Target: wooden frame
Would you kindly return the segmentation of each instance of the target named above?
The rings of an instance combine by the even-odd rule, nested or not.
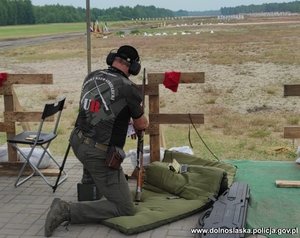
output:
[[[204,124],[204,114],[160,114],[159,101],[159,85],[163,83],[164,77],[164,73],[150,73],[147,75],[148,83],[145,87],[145,94],[149,96],[149,121],[150,125],[147,131],[150,137],[150,151],[151,161],[160,160],[160,124],[190,124],[190,118],[192,118],[194,124]],[[0,89],[0,94],[4,96],[4,122],[0,123],[0,132],[6,132],[8,139],[16,134],[15,125],[15,121],[21,122],[36,121],[40,119],[41,112],[23,112],[19,109],[15,110],[17,104],[19,104],[16,95],[13,90],[13,84],[53,84],[53,78],[52,74],[8,74],[7,80],[5,81]],[[204,83],[204,72],[182,72],[180,79],[180,84],[199,83]],[[8,146],[8,150],[9,162],[15,163],[17,159],[16,152],[11,146]]]
[[[7,77],[3,84],[0,88],[0,95],[4,95],[4,121],[0,123],[0,132],[6,132],[7,138],[13,137],[16,133],[15,122],[31,122],[40,121],[41,115],[42,112],[24,112],[21,107],[16,94],[13,89],[13,85],[18,84],[53,84],[53,74],[7,74]],[[17,163],[17,154],[15,150],[11,145],[8,145],[8,163]],[[24,126],[28,128],[27,124],[23,124]]]
[[[291,139],[296,139],[300,138],[300,127],[298,126],[286,126],[288,127],[284,127],[284,138]],[[293,84],[291,85],[284,85],[284,95],[285,97],[290,96],[300,96],[300,84]]]
[[[145,86],[145,95],[149,95],[149,127],[146,132],[149,134],[150,140],[150,154],[151,162],[160,160],[160,124],[187,124],[191,123],[191,117],[194,124],[204,124],[204,114],[182,114],[178,113],[174,114],[165,114],[160,113],[159,100],[159,85],[163,84],[164,78],[165,73],[148,73],[147,76],[148,82]],[[201,83],[205,82],[205,76],[203,72],[182,72],[180,76],[180,84]]]
[[[293,139],[295,139],[300,138],[300,127],[298,126],[286,126],[288,127],[284,127],[284,138]],[[300,96],[300,85],[298,84],[295,84],[291,85],[284,85],[284,96]],[[278,180],[275,181],[277,187],[281,187],[288,188],[290,187],[297,188],[295,187],[300,188],[300,181],[279,180]]]

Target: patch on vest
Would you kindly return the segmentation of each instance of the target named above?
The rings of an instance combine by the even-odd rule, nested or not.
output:
[[[91,110],[89,111],[95,112],[99,111],[100,105],[101,104],[103,105],[106,111],[109,110],[109,106],[110,102],[115,100],[115,89],[112,83],[108,80],[107,79],[100,76],[95,76],[92,78],[87,80],[83,85],[83,89],[81,101],[82,108],[85,110]]]
[[[93,125],[97,124],[100,120],[111,118],[112,114],[113,114],[110,108],[110,104],[114,101],[116,97],[116,93],[115,88],[112,82],[105,78],[101,75],[95,75],[95,76],[85,81],[82,88],[82,95],[80,103],[81,107],[81,110],[83,110],[88,118],[89,123]]]

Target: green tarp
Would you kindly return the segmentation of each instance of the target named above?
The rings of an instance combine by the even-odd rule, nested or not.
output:
[[[282,235],[270,234],[264,235],[271,238],[300,237],[300,188],[278,188],[275,184],[275,180],[296,180],[300,181],[300,166],[292,162],[260,161],[234,161],[220,162],[213,160],[205,160],[198,157],[177,152],[166,151],[163,162],[166,163],[154,163],[146,170],[147,182],[143,191],[143,201],[136,206],[137,211],[135,215],[130,217],[120,217],[107,220],[103,223],[126,234],[133,234],[152,229],[188,216],[197,212],[204,208],[208,201],[209,196],[216,195],[220,189],[224,189],[228,183],[229,186],[235,181],[246,182],[250,187],[250,199],[246,222],[246,228],[257,229],[261,233],[270,227],[272,232],[282,232]],[[167,169],[167,163],[171,162],[174,157],[180,163],[190,164],[189,175],[181,175],[175,174]],[[292,236],[284,233],[290,229],[294,229],[299,233]],[[176,195],[183,198],[170,200],[166,197]],[[278,228],[284,228],[279,231]]]
[[[137,213],[133,216],[127,216],[112,218],[106,220],[102,223],[117,230],[128,235],[145,231],[152,229],[188,216],[197,212],[204,208],[209,202],[211,197],[216,197],[220,191],[224,191],[232,181],[236,170],[233,165],[222,162],[206,160],[178,152],[170,152],[166,151],[164,159],[164,162],[155,162],[146,167],[145,182],[142,197],[142,201],[135,206]],[[168,162],[175,158],[178,162],[193,165],[189,168],[188,173],[182,174],[178,174],[173,172],[168,169]],[[178,199],[167,199],[175,195],[181,198]]]
[[[275,182],[277,180],[295,180],[300,181],[300,166],[293,162],[261,161],[232,161],[233,164],[237,166],[237,171],[235,181],[242,181],[246,183],[250,186],[250,202],[248,208],[248,213],[246,222],[247,228],[298,228],[298,234],[291,236],[286,234],[278,235],[265,235],[268,237],[300,237],[300,188],[280,188],[276,187]],[[287,230],[277,230],[280,231],[287,232]]]

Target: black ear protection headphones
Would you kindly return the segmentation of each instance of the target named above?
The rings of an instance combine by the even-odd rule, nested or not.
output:
[[[134,75],[138,75],[141,69],[141,65],[139,61],[134,60],[130,62],[129,71],[128,69],[129,74]],[[107,65],[112,66],[113,62],[117,56],[119,56],[116,49],[113,49],[108,55],[106,59],[106,61]],[[123,58],[122,56],[119,58]]]
[[[111,50],[109,54],[107,56],[106,61],[107,65],[111,66],[116,56],[117,56],[116,49],[112,49],[114,50]]]

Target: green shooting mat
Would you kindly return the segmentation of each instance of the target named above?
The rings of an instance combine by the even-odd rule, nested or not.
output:
[[[183,218],[200,211],[208,205],[211,197],[217,197],[219,193],[227,189],[228,185],[232,183],[236,169],[232,164],[222,162],[206,160],[193,156],[177,152],[166,151],[163,162],[154,162],[146,167],[145,178],[145,183],[142,195],[142,201],[135,205],[136,212],[134,216],[125,216],[108,219],[102,222],[106,225],[128,235],[138,233],[152,229]],[[180,174],[172,172],[168,167],[169,163],[174,157],[180,163],[184,163],[190,165],[187,173]],[[176,195],[177,199],[170,199],[175,197]]]
[[[300,188],[277,188],[275,182],[277,180],[293,180],[300,181],[300,166],[294,162],[264,161],[231,161],[237,168],[237,172],[235,177],[235,181],[246,182],[250,187],[250,200],[246,222],[247,228],[276,228],[274,229],[283,228],[294,229],[295,232],[298,229],[298,234],[291,235],[285,234],[266,234],[267,237],[300,237]],[[282,232],[288,232],[288,230],[282,230]]]

